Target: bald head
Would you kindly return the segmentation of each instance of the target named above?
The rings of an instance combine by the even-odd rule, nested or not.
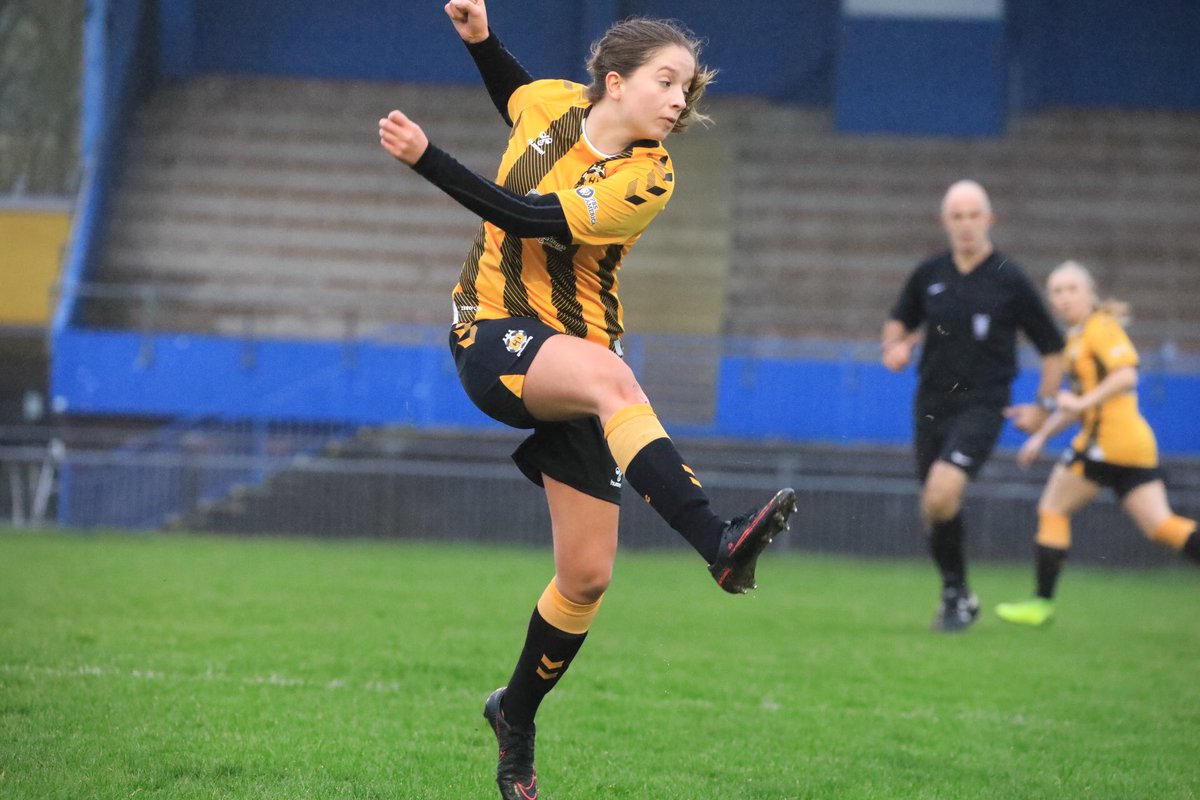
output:
[[[942,212],[944,216],[949,206],[972,205],[980,207],[987,213],[991,213],[990,199],[982,185],[973,180],[965,179],[956,182],[949,187],[942,201]]]
[[[961,180],[950,186],[943,199],[941,217],[955,260],[960,269],[969,270],[988,257],[992,251],[990,231],[993,220],[990,202],[986,192],[980,184],[971,180]]]

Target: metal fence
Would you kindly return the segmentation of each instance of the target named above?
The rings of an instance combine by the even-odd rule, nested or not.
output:
[[[230,534],[475,541],[549,546],[549,517],[543,494],[508,463],[507,454],[517,439],[506,435],[372,431],[351,438],[345,430],[257,430],[195,424],[139,438],[140,443],[105,449],[75,448],[56,440],[49,444],[0,447],[0,466],[8,484],[0,509],[13,523],[219,532]],[[697,441],[698,458],[692,458],[718,511],[728,516],[761,504],[778,486],[795,486],[801,499],[791,532],[780,538],[777,548],[875,557],[925,557],[926,547],[918,517],[916,490],[907,451],[848,453],[772,444],[756,455],[753,443],[731,449]],[[1034,478],[1013,481],[1010,458],[1000,455],[993,471],[971,488],[966,507],[971,557],[1025,561],[1031,552],[1039,485]],[[1105,497],[1076,517],[1074,561],[1140,567],[1173,563],[1174,556],[1147,543],[1111,500]],[[622,510],[622,548],[678,548],[686,545],[629,489]],[[1171,489],[1172,500],[1180,511],[1200,510],[1200,470],[1184,464],[1190,483]]]

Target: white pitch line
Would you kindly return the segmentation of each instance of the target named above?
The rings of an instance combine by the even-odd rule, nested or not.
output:
[[[400,693],[403,689],[402,684],[394,680],[370,680],[360,683],[353,682],[345,678],[311,679],[292,677],[273,672],[266,675],[255,675],[240,677],[213,672],[211,665],[205,672],[191,675],[166,673],[160,670],[140,668],[122,669],[92,665],[82,665],[75,667],[55,667],[13,664],[0,664],[0,674],[38,676],[55,679],[124,678],[141,681],[191,681],[291,688],[313,688],[331,691],[347,689],[382,694]]]

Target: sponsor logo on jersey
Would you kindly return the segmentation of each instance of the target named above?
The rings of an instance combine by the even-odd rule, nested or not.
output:
[[[595,196],[595,189],[590,186],[581,186],[575,189],[576,194],[583,199],[587,208],[590,224],[594,226],[597,221],[597,214],[599,207],[598,201]]]
[[[536,140],[532,139],[527,140],[528,146],[537,151],[539,155],[545,155],[545,147],[553,142],[553,138],[545,131],[541,131]]]
[[[945,291],[946,287],[945,283],[939,282],[930,285],[927,289],[927,293],[931,296],[935,296]]]
[[[990,315],[981,313],[972,315],[972,324],[974,335],[977,340],[982,340],[987,338],[990,328]]]
[[[533,337],[529,335],[523,330],[510,330],[503,336],[503,343],[508,351],[514,354],[520,355],[532,340]]]

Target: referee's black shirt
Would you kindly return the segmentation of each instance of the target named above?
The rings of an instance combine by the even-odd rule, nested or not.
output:
[[[910,330],[926,324],[925,340],[918,370],[920,396],[932,400],[939,394],[973,395],[977,401],[1008,403],[1011,383],[1017,374],[1016,335],[1020,328],[1043,356],[1061,351],[1066,344],[1039,295],[1018,264],[996,251],[969,273],[960,273],[949,250],[922,262],[913,272],[889,315]]]

